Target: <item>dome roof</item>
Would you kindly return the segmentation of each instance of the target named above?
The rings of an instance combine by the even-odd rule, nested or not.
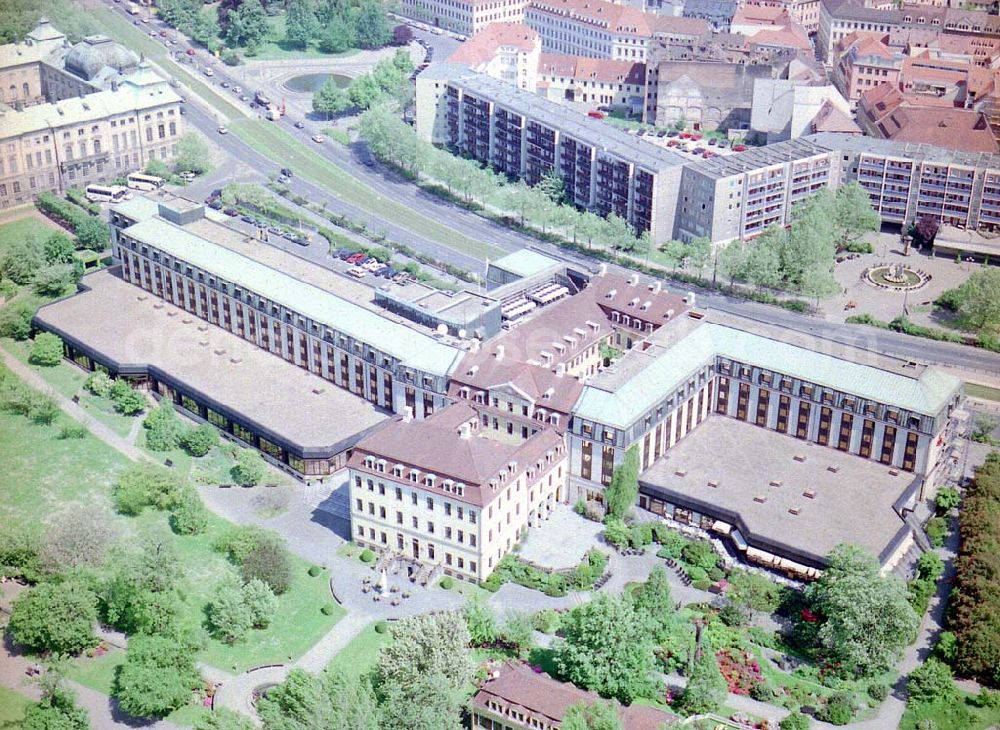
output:
[[[105,67],[109,67],[120,73],[127,73],[135,69],[139,62],[139,58],[128,49],[105,36],[90,36],[73,46],[65,57],[64,64],[66,70],[81,78],[89,80],[93,78]]]

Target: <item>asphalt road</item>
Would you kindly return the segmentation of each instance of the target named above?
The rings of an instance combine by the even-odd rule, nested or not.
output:
[[[915,361],[946,365],[996,376],[1000,374],[1000,355],[975,348],[930,340],[864,326],[829,322],[823,319],[695,288],[702,306],[752,318],[797,332],[810,341],[810,346],[822,348],[825,342],[846,344]],[[358,159],[356,150],[332,143],[317,145],[308,139],[325,125],[317,120],[307,120],[305,129],[295,129],[291,119],[276,122],[349,175],[371,187],[375,193],[403,204],[457,231],[509,251],[529,247],[594,270],[598,262],[496,224],[427,193],[379,164],[368,167]],[[485,273],[486,262],[415,233],[406,226],[406,222],[387,219],[361,209],[306,181],[294,176],[288,185],[294,192],[311,200],[326,203],[329,210],[346,215],[383,231],[391,239],[466,270]],[[282,165],[263,156],[233,134],[218,135],[215,114],[203,108],[192,93],[187,109],[189,122],[217,142],[226,153],[258,170],[264,176],[276,172]],[[415,35],[435,48],[434,60],[443,60],[457,44],[452,38],[415,31]],[[214,63],[215,76],[210,80],[216,87],[224,80],[232,84],[238,83],[221,63]],[[676,283],[672,288],[682,290],[692,289],[688,284]],[[111,7],[128,17],[119,5],[108,3]],[[171,50],[183,50],[188,44],[180,43]],[[206,53],[199,52],[199,60],[203,65]],[[630,273],[626,268],[612,267],[623,273]],[[146,26],[161,27],[155,22]]]

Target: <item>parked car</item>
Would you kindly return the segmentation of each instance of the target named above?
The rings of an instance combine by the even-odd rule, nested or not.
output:
[[[239,211],[234,208],[227,208],[223,211],[226,216],[235,217],[239,215]]]
[[[305,126],[304,122],[300,121],[296,121],[294,124],[295,128],[299,129],[303,129]]]
[[[318,134],[311,137],[312,141],[318,144],[321,144],[325,142],[325,138],[322,134]]]
[[[218,133],[223,135],[228,133],[228,128],[224,126],[220,126],[216,129]]]
[[[223,88],[229,88],[230,84],[226,81],[222,81],[219,85]]]
[[[282,233],[282,229],[276,226],[271,226],[267,229],[269,233],[276,235],[281,235]]]
[[[741,152],[746,151],[747,147],[743,144],[737,144],[732,147],[733,151],[737,152]]]
[[[297,237],[292,240],[296,244],[305,247],[309,246],[309,240],[301,237]]]
[[[234,93],[240,94],[244,90],[239,86],[234,86],[233,89]]]
[[[657,137],[661,138],[666,136],[667,133],[666,130],[661,130],[657,132]]]
[[[216,210],[221,210],[223,207],[223,202],[218,198],[209,202],[208,205],[211,209]]]
[[[706,143],[710,146],[715,146],[719,143],[718,142],[715,138],[709,138]]]
[[[391,279],[396,276],[398,272],[390,266],[386,266],[385,268],[378,273],[378,276],[389,279]]]
[[[692,153],[696,155],[700,155],[707,151],[703,148],[699,146],[700,147],[695,147],[692,151]]]
[[[283,175],[279,175],[276,179],[279,184],[283,184],[288,182],[288,180],[287,176]]]
[[[357,264],[367,258],[366,254],[361,252],[357,252],[346,258],[346,262],[352,264]]]
[[[368,272],[363,269],[355,267],[346,272],[351,276],[358,279],[362,279],[366,276]]]
[[[186,54],[189,56],[195,56],[196,54],[195,50],[193,48],[190,48],[186,49]]]
[[[214,76],[214,71],[210,68],[207,67],[203,69],[203,74],[208,77],[210,77]]]
[[[253,216],[247,215],[243,215],[240,219],[244,222],[250,223],[254,222],[254,220]]]
[[[189,182],[194,180],[196,178],[196,174],[191,171],[184,171],[179,173],[179,177],[184,180]]]
[[[290,178],[293,177],[293,172],[290,168],[286,167],[282,167],[284,168],[281,168],[280,173],[286,177]]]
[[[346,259],[349,256],[354,252],[349,249],[341,248],[336,251],[333,256],[342,260]]]

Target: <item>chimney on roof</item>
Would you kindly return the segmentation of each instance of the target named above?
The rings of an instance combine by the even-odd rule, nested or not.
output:
[[[482,342],[477,338],[473,338],[470,342],[469,351],[472,353],[478,353]]]
[[[504,345],[500,344],[501,345],[497,345],[495,352],[495,357],[498,361],[502,361],[504,357],[505,353],[505,349]]]
[[[655,281],[650,287],[650,291],[654,294],[659,294],[662,290],[662,283],[659,281]]]
[[[617,293],[617,289],[610,289],[605,296],[607,300],[613,300]]]
[[[405,406],[403,413],[402,422],[407,423],[413,420],[413,408],[409,406]]]
[[[602,262],[599,266],[598,276],[603,276],[607,274],[608,268],[607,264]]]
[[[689,291],[683,299],[684,303],[688,304],[690,306],[695,306],[696,297],[695,293]]]
[[[629,286],[636,286],[638,282],[638,274],[634,274],[629,277],[628,282]]]
[[[460,425],[459,430],[459,435],[461,439],[466,440],[471,438],[471,428],[470,424],[466,422]]]
[[[566,371],[566,367],[565,363],[559,362],[556,367],[555,374],[558,377],[563,377]]]

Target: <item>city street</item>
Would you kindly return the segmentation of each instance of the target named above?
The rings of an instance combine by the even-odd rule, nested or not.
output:
[[[295,129],[293,121],[286,118],[276,122],[305,146],[372,190],[376,201],[384,199],[405,205],[414,211],[468,237],[482,241],[505,251],[528,247],[592,270],[598,262],[502,226],[431,195],[379,164],[368,167],[358,158],[355,145],[350,148],[331,142],[318,145],[309,140],[327,123],[307,119],[304,129]],[[683,290],[692,289],[698,293],[700,305],[774,324],[799,333],[816,347],[816,340],[851,345],[915,361],[934,363],[992,376],[1000,371],[1000,354],[954,344],[929,340],[864,326],[838,323],[681,284],[672,287]],[[316,202],[325,203],[328,210],[346,215],[386,234],[388,238],[453,265],[481,274],[485,272],[486,262],[414,232],[404,220],[392,220],[360,208],[296,176],[288,184],[294,192]],[[281,160],[270,160],[233,134],[219,135],[216,130],[219,124],[217,113],[205,105],[193,94],[189,94],[187,108],[189,123],[214,141],[230,156],[258,171],[261,181],[284,165]],[[453,39],[415,30],[415,35],[435,48],[435,60],[443,60],[458,43]],[[234,72],[215,60],[213,83],[240,83]],[[129,17],[121,7],[107,3],[117,12]],[[613,270],[628,274],[628,269],[612,265]],[[199,62],[204,62],[205,51],[199,51]],[[147,25],[160,27],[156,20]]]

